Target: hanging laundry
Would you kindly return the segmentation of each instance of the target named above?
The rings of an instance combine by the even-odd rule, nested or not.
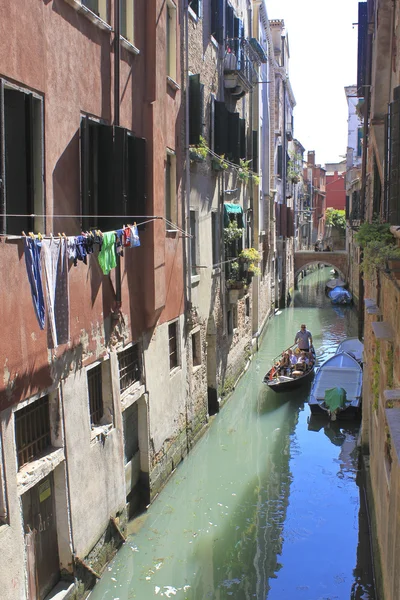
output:
[[[76,266],[77,254],[77,249],[76,238],[74,237],[68,237],[67,240],[68,257],[69,259],[74,261],[75,266]]]
[[[42,258],[44,265],[46,285],[47,313],[48,312],[49,325],[54,347],[69,342],[69,297],[68,274],[67,247],[67,240],[63,238],[53,238],[42,240]]]
[[[128,226],[124,228],[123,233],[123,246],[126,247],[130,247],[131,245],[131,230],[130,226]]]
[[[123,256],[124,236],[124,229],[119,229],[115,231],[116,239],[116,251],[117,255]]]
[[[74,262],[74,266],[77,266],[77,261],[83,261],[85,265],[86,263],[87,265],[87,249],[86,236],[82,235],[80,235],[75,238],[76,242],[76,258]]]
[[[45,312],[44,297],[42,283],[41,262],[40,257],[42,244],[39,240],[30,238],[25,238],[25,245],[24,249],[25,257],[25,261],[29,283],[30,283],[33,305],[39,323],[40,329],[44,330],[45,316]]]
[[[131,247],[136,247],[140,246],[140,240],[137,226],[135,225],[134,225],[130,227],[131,231]]]
[[[112,230],[112,232],[107,232],[103,234],[103,245],[98,257],[99,263],[104,275],[108,275],[111,269],[116,267],[117,262],[116,262],[115,239],[115,234]]]

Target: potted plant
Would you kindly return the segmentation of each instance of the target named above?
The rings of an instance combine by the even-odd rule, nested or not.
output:
[[[249,180],[251,175],[249,166],[251,162],[251,159],[249,160],[240,159],[240,167],[238,173],[238,175],[239,179],[245,182],[249,182],[247,181]]]
[[[294,152],[290,152],[290,158],[287,164],[287,178],[294,184],[300,183],[300,179],[302,164],[302,158],[301,154]]]
[[[237,240],[241,239],[243,235],[243,229],[239,228],[236,221],[230,221],[228,227],[224,227],[224,241],[226,245],[228,245]]]
[[[189,151],[189,157],[192,162],[204,162],[207,158],[209,150],[204,137],[200,136],[200,140],[199,144],[194,146],[190,146]]]

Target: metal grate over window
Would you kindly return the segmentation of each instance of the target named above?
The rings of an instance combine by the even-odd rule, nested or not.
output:
[[[47,448],[51,446],[50,422],[49,413],[49,401],[48,396],[45,396],[37,401],[20,410],[16,411],[15,416],[15,428],[18,462],[18,468],[20,468],[25,464],[32,461],[38,456]]]
[[[138,344],[136,344],[118,354],[120,382],[120,389],[121,393],[133,384],[141,379],[141,374],[139,352]]]
[[[89,405],[91,424],[99,424],[104,412],[102,386],[102,372],[101,363],[95,367],[89,370],[87,374],[89,394]]]
[[[177,339],[177,322],[169,324],[168,328],[169,340],[169,348],[170,370],[171,370],[178,366]]]

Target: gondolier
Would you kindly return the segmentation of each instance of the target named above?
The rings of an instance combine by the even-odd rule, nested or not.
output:
[[[309,352],[313,344],[311,332],[307,330],[305,324],[301,324],[301,328],[296,334],[294,343],[298,345],[299,350],[302,351]]]

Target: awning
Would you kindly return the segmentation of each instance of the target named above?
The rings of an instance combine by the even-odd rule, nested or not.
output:
[[[224,203],[224,226],[227,227],[232,219],[231,219],[230,215],[237,215],[236,219],[238,224],[238,228],[243,228],[243,211],[242,207],[238,204],[228,203]]]

